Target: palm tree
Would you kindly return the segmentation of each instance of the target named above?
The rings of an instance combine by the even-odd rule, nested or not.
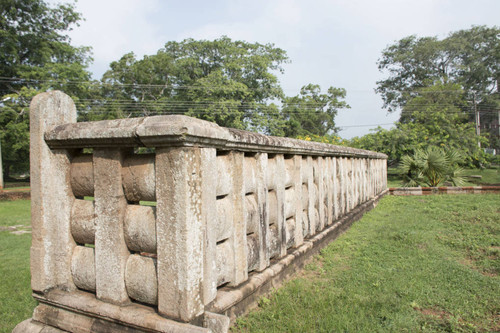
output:
[[[434,146],[429,146],[425,149],[416,149],[413,155],[406,155],[402,157],[399,169],[400,173],[403,177],[404,186],[412,187],[426,185],[426,186],[435,187],[446,182],[453,184],[455,186],[461,186],[464,182],[463,170],[458,164],[464,159],[458,151],[450,149],[444,150]]]

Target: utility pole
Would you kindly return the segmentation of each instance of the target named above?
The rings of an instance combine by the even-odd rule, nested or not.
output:
[[[478,111],[476,101],[476,97],[474,93],[473,98],[474,110],[475,114],[476,130],[476,134],[478,137],[478,145],[480,149],[481,147],[480,138],[480,115]]]
[[[1,148],[1,139],[0,141],[0,190],[2,190],[4,186],[3,177],[2,161]]]

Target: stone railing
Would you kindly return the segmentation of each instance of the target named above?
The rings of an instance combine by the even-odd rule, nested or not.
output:
[[[177,115],[76,123],[76,110],[71,98],[56,91],[38,95],[31,104],[31,158],[32,224],[31,270],[33,295],[39,302],[32,319],[18,325],[17,331],[36,330],[45,325],[72,332],[119,332],[133,330],[140,332],[207,331],[226,331],[231,317],[244,311],[259,289],[268,290],[273,280],[314,248],[316,242],[342,229],[354,215],[371,204],[386,191],[386,156],[378,153],[318,143],[273,137],[221,127],[205,121]]]

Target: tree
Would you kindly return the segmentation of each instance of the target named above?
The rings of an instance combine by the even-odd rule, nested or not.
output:
[[[293,137],[298,136],[312,136],[310,135],[324,136],[328,134],[333,134],[337,132],[334,119],[340,108],[349,108],[349,105],[340,99],[345,98],[346,93],[345,89],[330,87],[326,94],[321,94],[321,89],[319,85],[309,84],[302,87],[299,95],[292,97],[286,97],[283,102],[282,112],[285,119],[284,130],[284,135]]]
[[[434,146],[429,146],[425,149],[416,149],[413,155],[404,155],[399,166],[399,171],[403,178],[404,185],[412,187],[426,185],[431,187],[435,187],[448,182],[455,186],[461,186],[465,181],[462,168],[458,166],[463,158],[461,154],[454,150],[449,148],[445,149]]]
[[[111,63],[110,68],[103,76],[102,81],[105,88],[105,96],[110,102],[110,112],[121,112],[128,116],[151,115],[167,113],[181,113],[216,122],[220,125],[237,128],[258,130],[268,133],[276,126],[272,121],[280,121],[274,116],[278,109],[267,102],[274,100],[281,100],[284,96],[275,72],[283,72],[281,65],[288,61],[285,51],[270,44],[249,43],[242,41],[234,41],[226,36],[212,41],[187,39],[181,42],[169,42],[154,55],[146,56],[138,61],[133,53],[126,54],[118,61]],[[123,101],[118,105],[113,100]]]
[[[426,149],[430,146],[445,147],[458,151],[463,157],[460,165],[479,166],[486,162],[486,157],[477,142],[487,143],[486,139],[476,136],[474,124],[468,122],[468,111],[462,109],[465,102],[465,91],[457,84],[446,84],[436,83],[434,85],[416,90],[416,95],[407,101],[402,110],[401,121],[396,124],[396,129],[386,130],[380,128],[375,132],[360,138],[353,138],[350,144],[359,148],[379,151],[387,154],[390,160],[400,162],[404,155],[412,154],[417,150]]]
[[[70,44],[70,39],[65,33],[81,20],[80,14],[76,12],[72,4],[60,4],[54,7],[50,7],[42,0],[5,0],[0,3],[0,68],[1,72],[0,85],[1,106],[0,117],[0,134],[5,175],[7,179],[11,170],[27,171],[29,161],[29,103],[32,97],[40,92],[52,89],[58,89],[63,90],[74,98],[84,98],[88,85],[90,74],[86,69],[91,60],[88,47],[75,47]]]
[[[420,37],[412,36],[406,37],[387,47],[382,53],[382,57],[378,62],[379,71],[388,72],[389,77],[377,82],[376,91],[382,96],[385,108],[392,112],[401,108],[416,94],[416,90],[433,84],[437,81],[444,83],[454,83],[459,84],[464,88],[466,100],[471,104],[476,105],[486,101],[500,92],[500,27],[475,26],[470,29],[454,32],[440,41],[437,37]]]

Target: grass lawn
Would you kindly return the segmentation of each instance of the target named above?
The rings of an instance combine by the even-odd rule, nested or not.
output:
[[[500,330],[500,231],[500,195],[442,195],[419,197],[384,197],[376,208],[367,214],[335,242],[331,244],[298,276],[268,298],[262,298],[259,309],[238,320],[233,332],[442,332],[479,332]],[[0,332],[10,332],[17,323],[31,316],[36,302],[31,298],[29,267],[30,234],[14,235],[6,228],[11,226],[30,225],[29,201],[0,201],[0,275],[2,279],[0,286]]]
[[[440,195],[420,197],[385,196],[377,207],[366,215],[337,240],[325,248],[319,256],[291,281],[267,298],[261,300],[259,308],[238,320],[232,332],[491,332],[500,330],[500,198],[500,195]]]
[[[0,275],[2,283],[0,285],[0,332],[3,333],[11,332],[15,325],[25,319],[31,317],[35,302],[31,296],[29,260],[29,250],[31,242],[31,233],[26,233],[17,235],[10,232],[16,231],[30,230],[30,200],[19,200],[17,201],[0,201]],[[16,225],[15,229],[11,228]]]
[[[492,185],[494,184],[496,185],[500,184],[500,168],[493,168],[489,169],[464,169],[464,175],[467,176],[476,175],[481,176],[481,179],[466,179],[464,186]],[[402,187],[402,180],[398,173],[396,168],[388,168],[387,175],[388,187]]]

